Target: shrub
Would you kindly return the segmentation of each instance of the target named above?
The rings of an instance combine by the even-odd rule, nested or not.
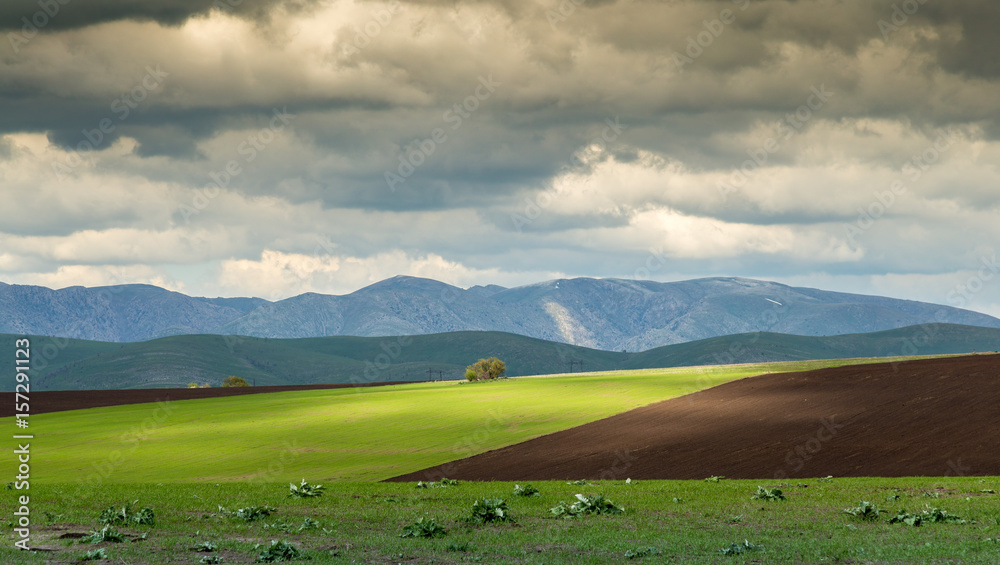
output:
[[[752,497],[752,499],[767,500],[786,500],[786,498],[780,489],[775,488],[769,489],[759,486],[757,490]]]
[[[556,517],[561,517],[570,518],[590,514],[624,514],[624,509],[616,505],[612,502],[601,495],[586,496],[581,494],[575,494],[577,500],[571,504],[563,502],[549,510]]]
[[[133,510],[133,505],[138,503],[138,500],[129,503],[125,503],[121,508],[112,506],[101,512],[98,520],[100,523],[108,525],[153,525],[155,521],[155,516],[153,510],[147,506],[137,511]]]
[[[540,496],[539,490],[535,487],[529,484],[523,485],[516,484],[514,488],[514,494],[518,496],[522,496],[526,497],[531,496]]]
[[[848,514],[864,521],[877,521],[881,512],[874,504],[866,501],[861,501],[857,507],[849,508],[843,510],[843,513]]]
[[[258,562],[277,562],[292,561],[303,557],[301,552],[293,545],[285,541],[272,540],[269,547],[258,555]],[[260,549],[261,545],[257,544],[254,549]]]
[[[122,543],[127,541],[126,538],[113,526],[107,525],[99,531],[94,531],[91,534],[80,539],[80,543],[89,543],[93,544],[106,542],[117,543]]]
[[[478,381],[491,380],[504,377],[506,373],[506,367],[504,362],[495,357],[491,357],[487,359],[481,359],[472,365],[468,366],[466,370],[466,377],[468,381]]]
[[[514,520],[504,499],[492,499],[484,498],[474,502],[471,511],[470,522],[482,524],[484,523],[503,522],[513,522]]]
[[[410,537],[419,538],[429,538],[442,537],[447,535],[447,531],[433,518],[428,519],[420,518],[414,523],[404,527],[403,532],[399,537],[406,538]]]
[[[236,376],[227,376],[222,382],[222,387],[248,387],[249,383],[244,379],[240,377]]]
[[[311,485],[303,478],[300,484],[301,485],[289,484],[289,497],[297,497],[301,498],[312,497],[317,497],[322,495],[324,489],[323,485]]]

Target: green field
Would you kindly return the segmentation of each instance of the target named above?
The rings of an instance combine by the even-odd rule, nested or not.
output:
[[[765,365],[738,365],[520,378],[484,383],[437,382],[381,387],[288,392],[154,404],[141,404],[32,415],[31,431],[36,437],[31,451],[38,482],[75,482],[83,488],[104,483],[256,480],[260,481],[291,480],[305,475],[318,480],[380,480],[562,430],[648,404],[764,372],[803,370],[865,360],[794,362]],[[14,471],[12,458],[0,462],[7,475]],[[13,429],[12,418],[0,419],[0,426]]]
[[[536,482],[540,497],[514,497],[512,483],[463,483],[445,488],[417,489],[414,484],[336,482],[326,485],[326,492],[318,498],[288,498],[288,483],[234,483],[105,485],[75,496],[73,484],[49,484],[32,494],[34,520],[32,545],[55,551],[30,554],[12,549],[11,542],[0,547],[0,563],[67,563],[96,548],[105,548],[109,562],[131,564],[198,563],[202,556],[221,555],[226,563],[252,563],[271,540],[289,541],[312,563],[481,563],[586,564],[631,562],[625,552],[653,547],[659,554],[634,560],[639,563],[1000,563],[1000,496],[987,491],[1000,489],[998,478],[845,479],[803,480],[785,484],[763,483],[784,490],[786,501],[752,500],[758,481],[674,481],[600,482],[577,486],[561,482]],[[155,526],[119,527],[131,540],[124,543],[84,544],[58,536],[68,533],[86,534],[101,528],[97,518],[106,507],[135,499],[155,512]],[[623,515],[593,515],[570,519],[553,518],[549,509],[577,494],[602,494],[626,510]],[[465,522],[475,499],[504,497],[515,523],[478,525]],[[916,514],[931,507],[943,509],[966,523],[888,524],[888,518],[902,508]],[[403,528],[421,517],[434,518],[448,533],[436,539],[400,538]],[[219,505],[230,511],[252,505],[275,507],[273,515],[248,523],[219,511]],[[871,523],[841,512],[868,500],[887,512]],[[722,555],[721,550],[747,541],[758,548],[739,555]],[[207,541],[217,546],[213,553],[197,553],[190,548]],[[10,495],[2,497],[5,517],[13,512]],[[307,518],[319,525],[300,531]]]

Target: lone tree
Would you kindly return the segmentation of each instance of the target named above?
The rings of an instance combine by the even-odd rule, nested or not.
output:
[[[481,381],[497,379],[505,376],[506,370],[505,363],[496,357],[491,357],[487,359],[481,359],[472,365],[468,366],[466,370],[466,377],[468,381]]]
[[[228,376],[223,380],[222,385],[224,387],[245,387],[249,386],[248,382],[244,379],[240,377],[236,376]]]

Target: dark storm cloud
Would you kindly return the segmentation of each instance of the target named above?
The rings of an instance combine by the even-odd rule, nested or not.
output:
[[[0,4],[0,30],[20,30],[26,26],[25,20],[46,31],[69,30],[109,22],[124,20],[151,21],[168,26],[180,25],[192,17],[207,14],[214,9],[253,19],[263,19],[277,6],[296,12],[316,3],[310,0],[47,0],[6,0]]]

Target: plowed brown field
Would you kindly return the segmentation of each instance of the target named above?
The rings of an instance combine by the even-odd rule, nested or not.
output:
[[[650,405],[581,426],[390,480],[395,481],[435,480],[443,476],[456,479],[503,481],[601,479],[700,479],[715,475],[737,478],[781,479],[789,477],[1000,475],[1000,355],[972,356],[843,367],[805,372],[758,376],[725,384],[687,396]]]

